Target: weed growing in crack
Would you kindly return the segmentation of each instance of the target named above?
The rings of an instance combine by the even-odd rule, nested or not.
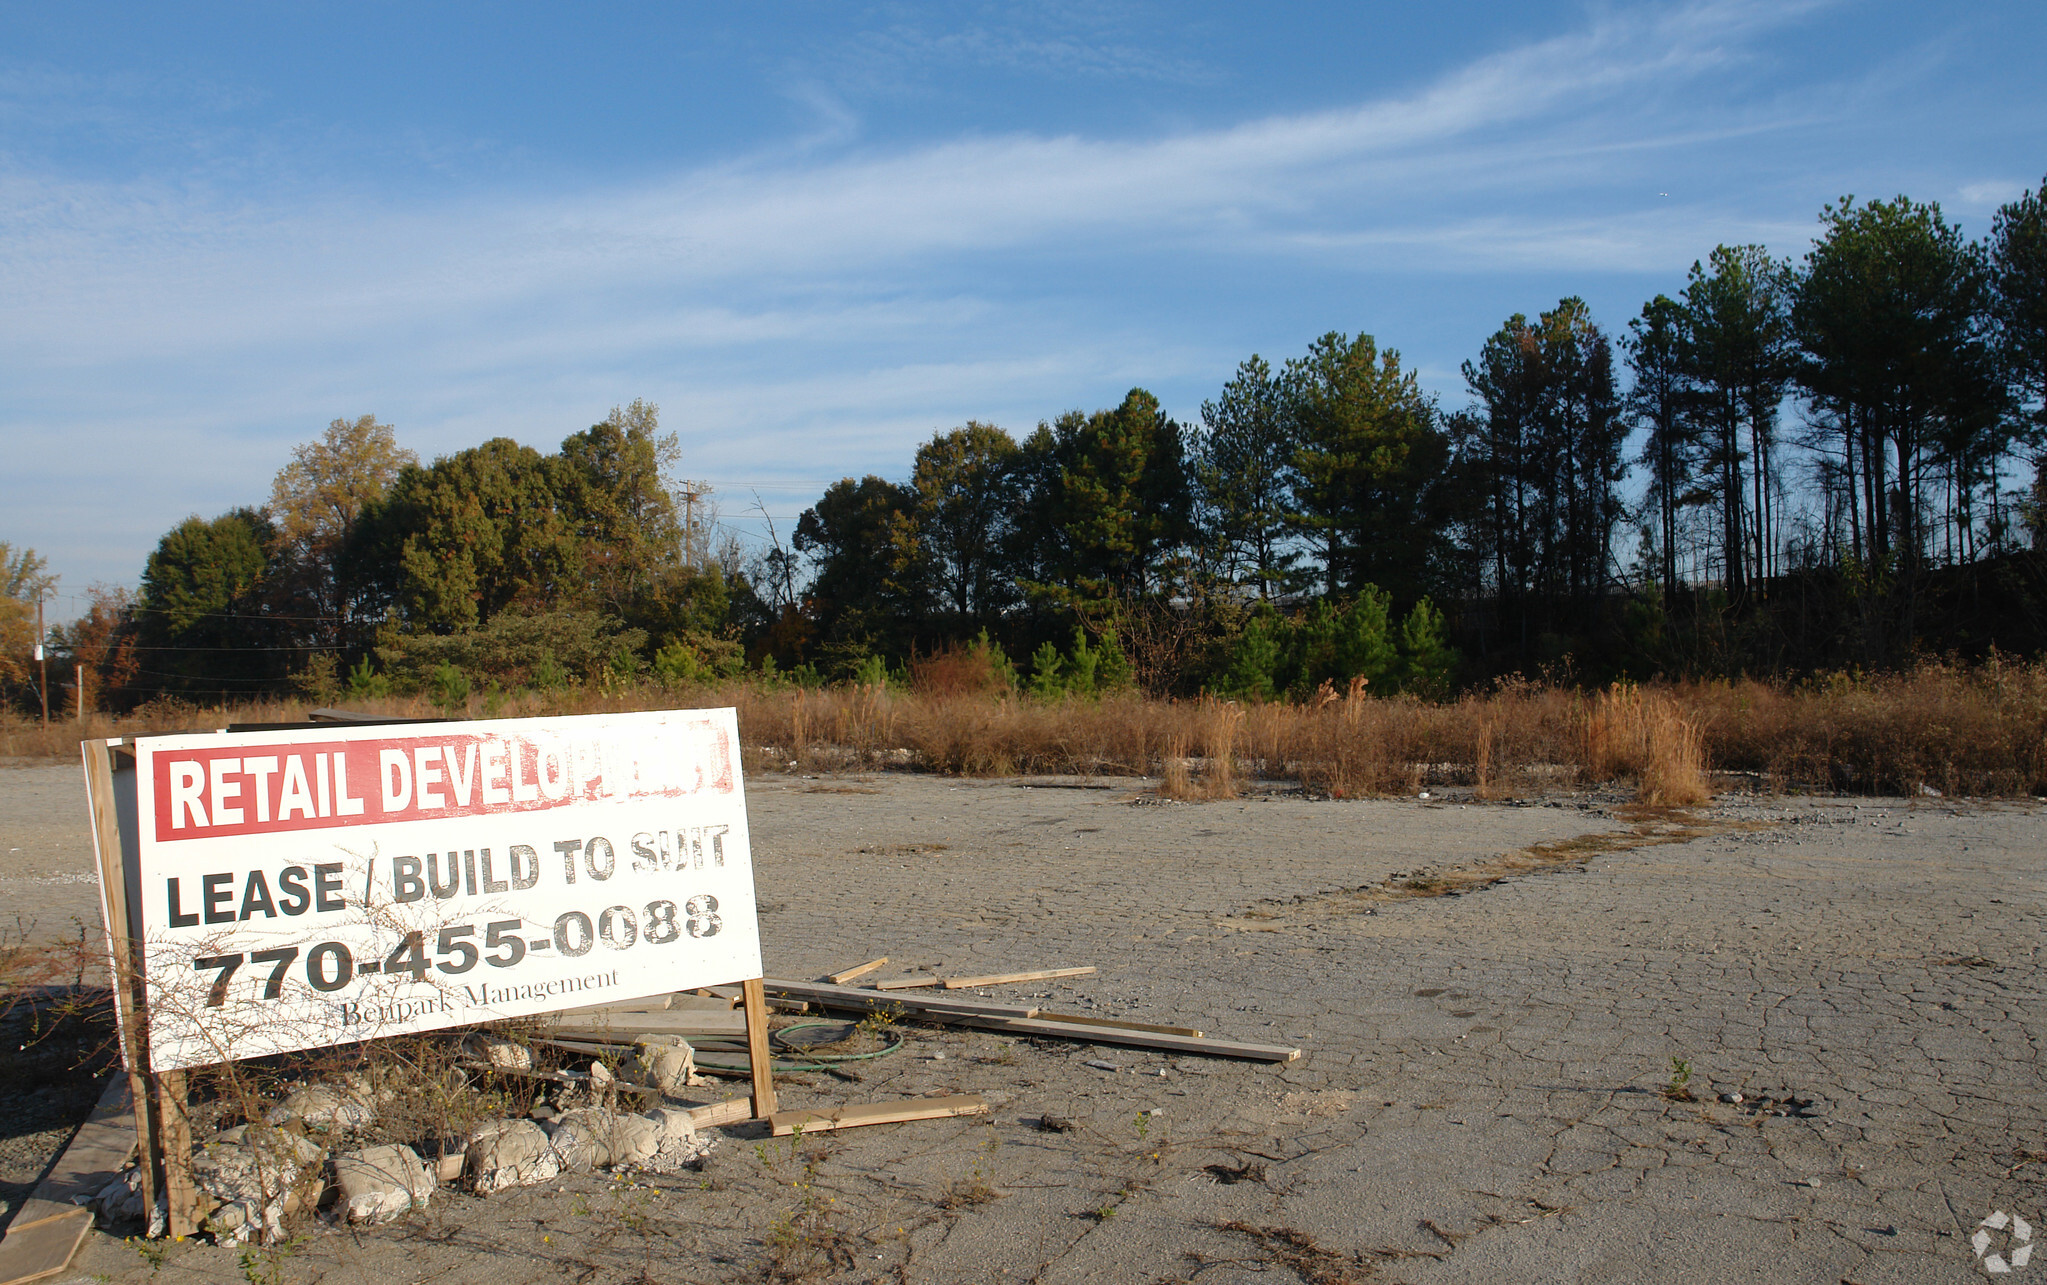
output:
[[[282,1285],[285,1265],[303,1245],[302,1237],[294,1236],[283,1241],[265,1246],[250,1244],[243,1249],[238,1260],[243,1277],[251,1285]]]
[[[150,1266],[152,1276],[156,1275],[161,1269],[168,1256],[171,1241],[166,1240],[158,1241],[130,1236],[125,1242]]]
[[[905,1011],[901,1003],[888,1003],[876,1007],[856,1024],[856,1032],[873,1040],[886,1042]]]
[[[819,1146],[803,1156],[801,1169],[790,1175],[786,1167],[800,1157],[802,1136],[800,1127],[792,1133],[785,1153],[766,1143],[756,1145],[756,1153],[770,1176],[789,1185],[796,1202],[773,1219],[763,1239],[767,1252],[766,1279],[776,1282],[798,1282],[853,1268],[856,1261],[850,1236],[836,1224],[836,1199],[818,1189],[818,1175],[827,1153]]]
[[[1693,1102],[1696,1098],[1688,1086],[1692,1075],[1692,1065],[1687,1061],[1673,1055],[1671,1059],[1671,1073],[1669,1081],[1660,1090],[1661,1094],[1666,1100],[1674,1102]]]
[[[1250,1241],[1257,1254],[1254,1258],[1216,1257],[1192,1251],[1186,1255],[1194,1270],[1187,1279],[1195,1279],[1212,1269],[1233,1267],[1264,1271],[1277,1267],[1289,1270],[1306,1285],[1360,1285],[1378,1277],[1378,1260],[1412,1258],[1443,1259],[1443,1253],[1386,1248],[1345,1253],[1325,1247],[1304,1231],[1280,1226],[1260,1226],[1232,1220],[1215,1224],[1218,1229]]]
[[[942,1209],[952,1211],[992,1202],[1001,1196],[992,1184],[994,1156],[1001,1146],[1000,1140],[991,1129],[966,1177],[955,1183],[950,1192],[939,1202]]]

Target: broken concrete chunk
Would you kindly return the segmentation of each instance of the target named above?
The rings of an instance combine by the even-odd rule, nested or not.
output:
[[[249,1126],[238,1132],[239,1142],[214,1141],[197,1148],[190,1167],[195,1187],[203,1194],[202,1207],[213,1206],[205,1221],[210,1229],[233,1234],[236,1240],[246,1240],[258,1230],[281,1236],[283,1216],[301,1202],[301,1189],[319,1186],[318,1166],[325,1153],[319,1145],[298,1134],[267,1126]],[[318,1194],[308,1189],[305,1197]]]
[[[107,1184],[95,1195],[90,1203],[104,1219],[110,1222],[142,1218],[144,1213],[140,1168],[130,1167]]]
[[[239,1142],[215,1142],[196,1148],[191,1167],[194,1183],[202,1191],[220,1201],[278,1199],[296,1184],[301,1174],[319,1163],[325,1153],[319,1145],[305,1137],[273,1127],[244,1129]]]
[[[503,1120],[486,1123],[472,1132],[465,1154],[465,1170],[472,1191],[485,1196],[501,1190],[544,1182],[557,1176],[562,1166],[546,1131],[532,1120]]]
[[[598,1108],[585,1108],[565,1112],[556,1122],[552,1141],[563,1171],[580,1172],[620,1165],[641,1165],[654,1156],[662,1139],[662,1124],[647,1117],[618,1113]]]
[[[464,1048],[469,1055],[496,1069],[509,1070],[531,1070],[535,1066],[531,1047],[510,1040],[478,1034],[470,1037],[465,1041]]]
[[[333,1159],[334,1179],[339,1191],[339,1208],[348,1222],[384,1222],[429,1204],[436,1177],[411,1147],[402,1145],[384,1145],[341,1154]]]
[[[651,1121],[659,1131],[658,1144],[654,1154],[641,1166],[652,1172],[663,1173],[676,1172],[697,1163],[711,1150],[716,1140],[699,1134],[689,1109],[663,1107],[647,1112],[642,1118]]]
[[[696,1072],[693,1047],[680,1039],[659,1040],[655,1037],[643,1037],[637,1042],[637,1055],[643,1082],[668,1094],[675,1094],[687,1087],[704,1082]]]
[[[271,1125],[282,1125],[294,1120],[302,1121],[308,1128],[328,1130],[355,1130],[368,1126],[376,1118],[369,1094],[362,1085],[321,1082],[300,1085],[292,1090],[283,1103],[266,1114],[266,1122]]]

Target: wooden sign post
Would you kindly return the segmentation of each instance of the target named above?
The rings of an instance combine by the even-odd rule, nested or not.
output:
[[[759,976],[742,981],[743,1008],[745,1012],[754,1119],[765,1119],[773,1115],[779,1107],[772,1079],[772,1059],[769,1043],[769,1025],[763,981]]]

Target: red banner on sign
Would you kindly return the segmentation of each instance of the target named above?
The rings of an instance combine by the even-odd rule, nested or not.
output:
[[[706,720],[652,728],[638,739],[613,733],[603,739],[470,734],[452,730],[386,737],[184,749],[152,755],[155,837],[158,842],[320,829],[377,822],[423,820],[542,810],[582,803],[733,792],[736,776],[733,748],[725,731]]]

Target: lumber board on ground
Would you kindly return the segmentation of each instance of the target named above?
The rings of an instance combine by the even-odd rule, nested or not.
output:
[[[115,1070],[100,1101],[48,1173],[15,1213],[11,1226],[23,1228],[43,1218],[73,1212],[78,1206],[74,1197],[93,1197],[117,1176],[137,1150],[131,1088],[126,1075]]]
[[[1116,1020],[1084,1015],[1056,1013],[1041,1010],[1036,1015],[1037,1020],[1050,1021],[1133,1030],[1160,1034],[1202,1038],[1205,1033],[1198,1029]]]
[[[1090,975],[1098,971],[1092,966],[1080,966],[960,978],[947,978],[942,980],[942,985],[947,989],[958,989]]]
[[[556,1024],[552,1033],[573,1038],[596,1034],[623,1038],[628,1044],[635,1035],[725,1036],[744,1035],[746,1028],[745,1013],[732,1010],[698,1010],[691,1011],[651,1013],[580,1014]]]
[[[879,1124],[986,1114],[989,1108],[985,1100],[976,1095],[958,1095],[941,1098],[907,1099],[901,1101],[819,1109],[793,1109],[776,1113],[768,1118],[774,1136],[788,1136],[799,1130],[808,1133]]]
[[[690,1108],[689,1113],[693,1123],[699,1129],[743,1123],[754,1118],[750,1097],[740,1097],[713,1104]]]
[[[55,1275],[66,1269],[94,1222],[91,1210],[80,1207],[75,1198],[94,1196],[117,1176],[137,1149],[131,1086],[126,1075],[116,1070],[98,1104],[45,1177],[15,1212],[0,1248],[0,1285],[18,1285]]]
[[[1301,1049],[1197,1037],[1178,1036],[1113,1027],[1069,1022],[1026,1019],[969,1017],[960,1019],[960,1024],[1028,1036],[1037,1036],[1091,1043],[1158,1049],[1168,1051],[1271,1062],[1289,1062],[1301,1057]]]
[[[653,997],[557,1010],[553,1015],[560,1017],[608,1013],[641,1013],[670,1011],[674,1007],[673,996],[653,996]]]
[[[831,974],[825,979],[830,984],[843,985],[878,969],[889,962],[889,957],[883,956],[843,971]]]
[[[1038,1010],[1032,1006],[1005,1005],[937,997],[914,996],[900,997],[868,988],[831,986],[827,984],[767,978],[765,985],[768,990],[809,1000],[824,1007],[869,1012],[880,1010],[901,1010],[905,1015],[922,1016],[941,1020],[971,1016],[1014,1018],[1031,1018]]]
[[[885,979],[871,983],[874,989],[883,990],[911,989],[941,986],[941,980],[935,976],[924,977],[914,976],[913,977]]]
[[[0,1241],[0,1285],[20,1285],[54,1276],[64,1272],[93,1226],[93,1215],[88,1209],[72,1207],[28,1224],[10,1226],[4,1241]]]

